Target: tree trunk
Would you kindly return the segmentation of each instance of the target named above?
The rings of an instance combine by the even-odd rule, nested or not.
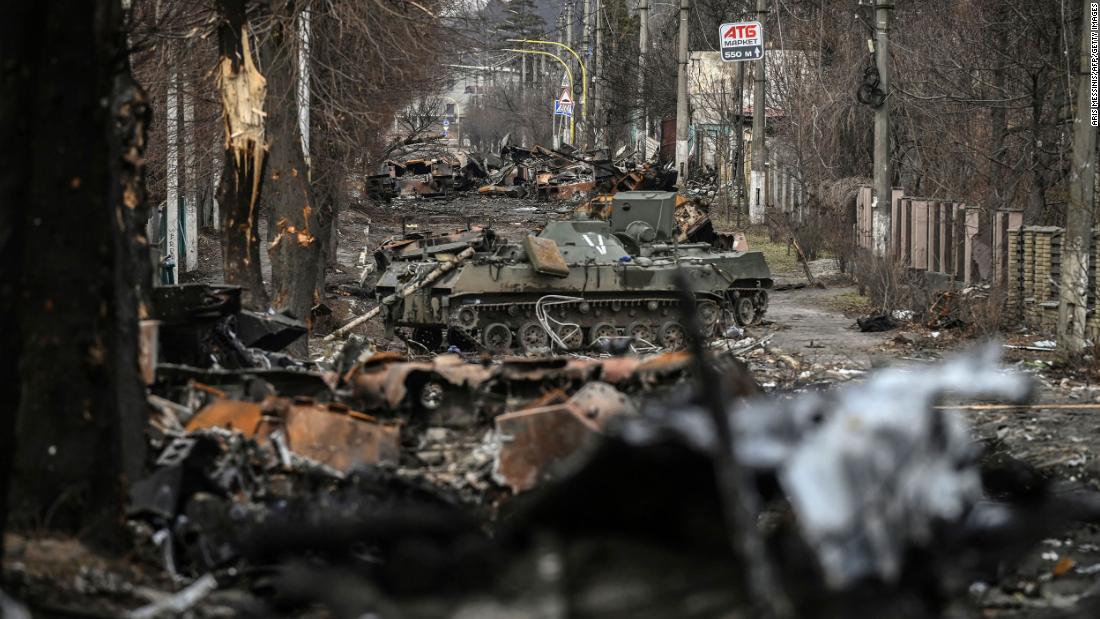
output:
[[[10,385],[0,391],[5,412],[0,451],[9,459],[15,446],[10,492],[13,522],[83,533],[87,540],[102,547],[119,548],[126,538],[123,512],[126,479],[140,474],[144,458],[144,392],[138,368],[138,317],[145,314],[151,274],[143,225],[149,214],[144,201],[143,161],[148,112],[146,94],[130,79],[121,27],[121,5],[115,0],[76,3],[58,2],[18,3],[9,7],[0,37],[0,135],[6,147],[0,155],[0,202],[10,207],[0,209],[0,318],[5,326],[0,335],[0,362]]]
[[[1079,63],[1077,70],[1077,100],[1073,139],[1072,166],[1070,172],[1070,199],[1067,211],[1061,263],[1061,280],[1058,327],[1058,344],[1066,356],[1079,354],[1086,346],[1086,329],[1089,262],[1092,244],[1094,211],[1093,199],[1096,139],[1097,129],[1090,124],[1090,0],[1084,0],[1082,4]]]
[[[1009,196],[1015,192],[1010,187],[1007,171],[1009,165],[1006,160],[1008,127],[1006,106],[1001,103],[993,103],[990,109],[990,181],[985,200],[984,208],[979,211],[978,230],[971,242],[989,248],[993,247],[993,232],[991,223],[994,219],[993,214],[1011,204]],[[1007,13],[1009,8],[1004,5],[998,5],[995,15],[997,26],[994,30],[993,36],[999,49],[1007,49],[1008,44]],[[993,71],[993,86],[987,99],[994,100],[1003,98],[1007,83],[1007,69],[1003,60]],[[976,273],[981,273],[977,260],[973,257],[974,263],[968,266]],[[1014,181],[1011,186],[1016,186]]]
[[[196,87],[196,82],[191,76],[190,72],[184,71],[181,91],[183,118],[182,126],[183,142],[183,187],[185,249],[183,253],[185,266],[184,270],[189,272],[198,269],[198,241],[199,231],[197,206],[198,198],[196,160],[194,105],[195,98],[193,92]]]
[[[318,207],[316,236],[323,241],[323,250],[316,266],[316,274],[314,282],[314,294],[317,300],[323,299],[324,295],[326,268],[336,266],[336,254],[338,238],[336,232],[337,215],[342,206],[341,199],[341,188],[336,174],[326,173],[313,179],[313,194]]]
[[[226,140],[225,159],[219,192],[219,206],[222,216],[222,236],[225,283],[243,287],[242,303],[248,307],[265,310],[270,304],[263,282],[259,250],[261,240],[258,233],[258,210],[267,155],[264,115],[264,103],[266,96],[266,82],[253,62],[247,30],[244,0],[218,0],[223,20],[219,28],[219,87],[222,100]]]
[[[1045,209],[1046,185],[1046,177],[1043,164],[1043,158],[1040,146],[1042,125],[1042,111],[1044,100],[1044,94],[1039,89],[1039,74],[1033,74],[1031,89],[1031,154],[1030,161],[1031,185],[1027,205],[1025,209],[1024,220],[1025,225],[1036,225],[1044,222],[1046,217]]]
[[[269,238],[271,242],[268,249],[272,269],[273,305],[308,323],[311,309],[317,302],[315,292],[318,269],[323,267],[322,257],[323,238],[302,146],[297,99],[297,80],[298,11],[294,3],[275,2],[272,8],[273,26],[261,55],[268,73],[269,91],[273,101],[267,120],[271,146],[267,168],[263,180]]]

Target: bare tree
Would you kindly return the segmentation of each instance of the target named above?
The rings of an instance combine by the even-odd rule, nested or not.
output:
[[[263,282],[259,251],[259,207],[264,170],[267,163],[268,143],[264,116],[268,83],[255,64],[244,0],[218,0],[222,18],[218,30],[219,53],[218,70],[225,136],[224,166],[219,193],[223,219],[222,236],[225,283],[243,286],[243,303],[250,307],[265,309],[270,302]]]
[[[309,322],[311,308],[318,302],[316,285],[325,237],[318,234],[320,212],[315,208],[308,168],[304,157],[297,99],[298,73],[298,24],[301,7],[297,2],[276,1],[267,6],[269,23],[260,51],[266,74],[269,100],[265,128],[270,150],[263,178],[263,202],[266,207],[273,294],[272,303],[276,309],[285,310],[295,317]]]

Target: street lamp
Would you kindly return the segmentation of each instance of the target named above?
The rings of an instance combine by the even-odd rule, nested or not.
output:
[[[573,84],[573,74],[568,64],[560,57],[552,53],[536,50],[510,49],[505,49],[504,51],[527,54],[531,54],[548,56],[555,59],[562,65],[565,70],[570,83]],[[575,143],[575,131],[574,118],[571,114],[570,118],[570,144]]]
[[[576,51],[561,42],[539,40],[523,39],[508,39],[507,42],[518,42],[528,44],[553,45],[563,48],[571,54],[577,61],[582,73],[581,112],[582,121],[587,123],[587,74],[585,65]],[[573,84],[571,72],[569,73],[570,85]],[[561,59],[551,54],[554,57],[561,61]]]

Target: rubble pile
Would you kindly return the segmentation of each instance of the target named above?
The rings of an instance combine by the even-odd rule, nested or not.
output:
[[[602,202],[617,191],[650,190],[671,190],[676,181],[676,172],[669,166],[659,167],[649,162],[639,162],[633,153],[622,149],[613,160],[600,151],[581,151],[566,144],[554,150],[536,144],[530,148],[511,145],[506,137],[497,153],[464,152],[444,155],[433,159],[386,160],[378,173],[368,176],[366,182],[367,195],[379,200],[420,197],[444,197],[474,189],[482,196],[533,197],[540,200],[563,201],[579,201],[589,197]]]
[[[962,419],[937,404],[980,398],[1023,403],[1031,393],[1029,378],[1001,371],[996,346],[935,366],[887,370],[843,388],[766,395],[750,374],[766,354],[796,377],[805,370],[798,361],[741,332],[727,332],[704,361],[697,351],[603,357],[476,359],[450,353],[416,361],[352,336],[331,363],[290,368],[224,367],[231,360],[267,358],[236,336],[231,289],[202,288],[176,292],[166,313],[193,316],[192,337],[160,341],[164,360],[195,354],[194,346],[229,341],[240,345],[214,349],[204,368],[158,361],[151,396],[152,475],[133,485],[129,515],[150,560],[187,587],[132,614],[163,617],[168,604],[177,612],[234,612],[249,616],[301,616],[308,609],[326,608],[334,616],[542,616],[556,608],[582,615],[711,616],[725,612],[786,609],[792,616],[843,617],[870,610],[874,616],[937,616],[956,587],[991,576],[989,568],[1077,521],[1100,521],[1100,495],[1081,489],[1035,487],[1034,473],[998,471],[996,496],[984,490],[989,466]],[[1026,485],[1026,498],[1004,490]],[[185,312],[182,297],[198,304]]]
[[[287,316],[242,311],[237,288],[191,284],[157,289],[155,329],[146,334],[147,355],[153,475],[134,485],[130,515],[156,539],[168,573],[196,575],[240,553],[222,540],[200,541],[202,562],[182,557],[178,549],[208,535],[225,536],[220,520],[232,511],[234,536],[245,524],[284,510],[290,497],[330,495],[357,484],[365,467],[389,482],[427,488],[455,503],[488,506],[551,477],[553,465],[588,448],[611,415],[636,414],[636,401],[686,380],[691,360],[685,352],[647,356],[470,360],[452,353],[414,361],[399,353],[379,351],[363,338],[352,336],[329,364],[299,361],[282,351],[304,334],[303,324]],[[571,422],[573,439],[533,448],[531,443],[554,435]],[[403,246],[391,244],[380,250],[379,259]]]
[[[149,387],[149,475],[132,483],[127,514],[142,564],[157,569],[174,593],[131,585],[109,575],[84,575],[88,589],[139,602],[127,616],[382,617],[559,616],[849,616],[933,617],[981,585],[981,599],[1002,602],[1010,595],[992,587],[1004,561],[1016,560],[1078,523],[1100,523],[1100,492],[1055,482],[1030,467],[983,448],[953,405],[986,398],[1014,406],[1028,401],[1034,386],[1029,376],[1002,371],[996,345],[935,365],[881,370],[842,387],[835,384],[864,374],[808,362],[775,348],[757,326],[726,324],[703,335],[701,318],[685,310],[686,349],[671,350],[610,340],[568,356],[494,356],[478,351],[418,354],[380,349],[367,337],[349,336],[332,355],[306,360],[287,351],[299,349],[306,327],[293,316],[242,310],[237,288],[194,284],[157,288],[152,318],[143,325],[143,372]],[[382,269],[409,259],[495,251],[491,229],[469,229],[443,235],[420,234],[386,241],[373,256]],[[675,212],[680,235],[697,231],[706,212],[682,201]]]

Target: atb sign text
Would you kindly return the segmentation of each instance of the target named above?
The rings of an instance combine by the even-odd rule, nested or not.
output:
[[[763,28],[759,21],[726,23],[720,26],[721,55],[723,61],[734,62],[756,60],[762,58],[764,53]]]

